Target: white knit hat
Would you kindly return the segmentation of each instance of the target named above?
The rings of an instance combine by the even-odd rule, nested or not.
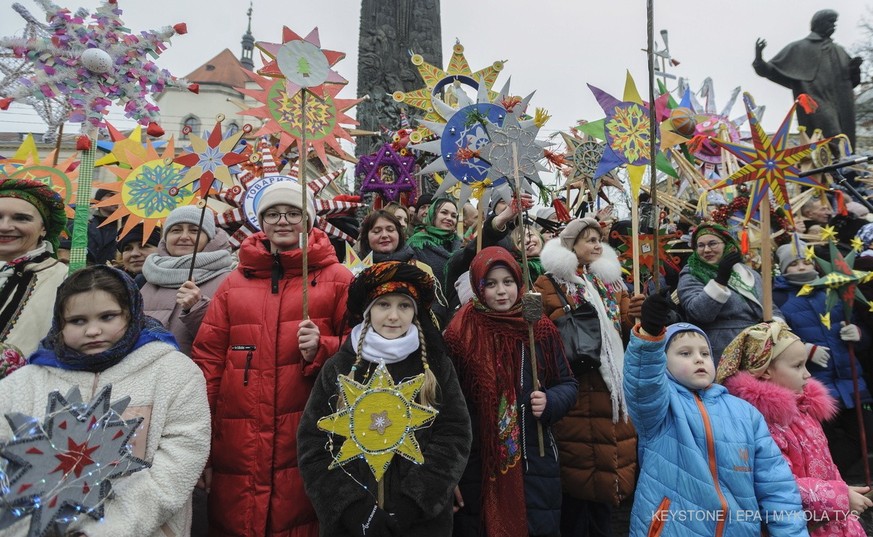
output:
[[[263,229],[263,215],[267,209],[280,205],[288,205],[302,210],[302,191],[301,187],[298,183],[291,181],[283,181],[274,183],[264,188],[257,202],[257,212],[259,225]],[[317,218],[314,203],[314,195],[309,191],[307,197],[308,228],[311,230]]]
[[[165,221],[163,227],[163,233],[165,238],[168,231],[175,225],[181,223],[188,223],[196,226],[200,226],[202,231],[211,241],[215,236],[216,230],[213,212],[208,207],[204,216],[202,226],[200,224],[200,220],[202,209],[194,205],[180,206],[170,212]]]
[[[791,263],[800,259],[805,259],[806,242],[799,241],[799,251],[797,251],[794,243],[784,244],[778,247],[776,251],[776,256],[779,263],[781,273],[785,274],[788,267]]]

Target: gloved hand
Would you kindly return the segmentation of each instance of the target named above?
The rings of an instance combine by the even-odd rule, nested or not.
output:
[[[665,297],[660,294],[653,294],[646,298],[642,305],[641,310],[640,322],[642,330],[647,334],[653,336],[659,336],[662,332],[666,324],[670,311],[670,307]]]
[[[373,503],[363,502],[358,502],[350,506],[347,510],[344,520],[345,524],[352,534],[359,537],[378,537],[399,535],[399,530],[397,522],[394,517]]]
[[[627,315],[631,318],[636,319],[640,318],[641,314],[641,308],[644,301],[646,297],[642,294],[637,294],[630,297]]]
[[[844,321],[840,330],[840,337],[843,341],[848,342],[859,342],[861,338],[861,334],[860,330],[858,326],[853,324],[846,324]]]
[[[730,278],[732,271],[734,265],[743,261],[742,255],[737,251],[735,251],[727,254],[719,261],[717,274],[715,281],[721,285],[726,286]]]
[[[809,361],[823,368],[826,368],[830,357],[830,349],[827,347],[819,346],[809,343],[805,343],[806,348]]]

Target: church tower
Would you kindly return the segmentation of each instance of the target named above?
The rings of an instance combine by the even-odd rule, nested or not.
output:
[[[241,41],[242,47],[242,54],[240,60],[241,65],[250,71],[254,70],[253,55],[255,40],[251,31],[251,23],[253,10],[251,0],[250,5],[247,11],[248,21],[248,28]]]

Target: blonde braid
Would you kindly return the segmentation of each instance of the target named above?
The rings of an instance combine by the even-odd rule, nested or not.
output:
[[[424,332],[421,326],[417,316],[412,320],[418,329],[420,350],[425,379],[419,394],[419,402],[424,406],[432,407],[436,404],[439,386],[436,378],[434,374],[431,370],[427,358],[427,349]]]

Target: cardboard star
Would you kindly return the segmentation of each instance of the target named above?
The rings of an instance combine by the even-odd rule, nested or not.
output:
[[[816,257],[816,261],[823,270],[824,275],[805,285],[798,291],[798,296],[804,296],[809,294],[816,288],[826,288],[825,315],[820,315],[821,323],[830,330],[830,312],[839,300],[842,304],[845,318],[850,320],[855,300],[867,305],[873,310],[873,303],[868,302],[859,288],[859,284],[865,283],[873,280],[873,272],[858,271],[853,268],[857,250],[852,250],[845,258],[837,248],[833,239],[829,241],[830,261]]]
[[[264,76],[284,79],[287,94],[292,97],[304,88],[323,97],[325,83],[347,85],[348,81],[330,68],[346,56],[344,52],[321,50],[318,28],[314,28],[304,39],[286,26],[283,30],[282,43],[257,42],[256,46],[264,55],[264,66],[257,72]]]
[[[424,382],[424,375],[420,374],[405,382],[396,385],[383,363],[378,365],[366,384],[362,384],[345,375],[339,375],[337,380],[340,395],[345,404],[339,412],[321,418],[317,423],[318,429],[347,438],[327,469],[333,469],[357,459],[365,459],[377,481],[381,479],[395,454],[421,465],[425,461],[413,432],[432,423],[438,413],[435,409],[423,406],[414,401]],[[385,418],[374,428],[376,417]]]
[[[362,178],[360,189],[361,193],[374,192],[389,202],[398,200],[402,192],[416,192],[416,187],[413,177],[416,159],[412,154],[402,155],[394,149],[393,144],[387,143],[382,145],[376,153],[360,157],[355,169],[355,175]]]
[[[221,119],[215,125],[207,140],[191,132],[188,133],[193,151],[184,153],[174,159],[176,163],[188,167],[183,180],[193,182],[199,179],[199,192],[202,199],[206,199],[215,179],[230,187],[234,185],[229,168],[249,159],[246,155],[234,152],[243,135],[251,131],[251,126],[247,125],[234,133],[224,136],[221,129]]]
[[[787,146],[791,122],[797,103],[792,106],[779,129],[772,137],[765,132],[756,113],[754,100],[749,93],[743,93],[743,99],[751,127],[753,147],[725,141],[710,137],[710,141],[723,148],[745,163],[740,169],[711,187],[715,189],[752,182],[750,201],[743,224],[747,224],[765,196],[772,193],[777,207],[782,207],[790,223],[794,225],[786,181],[790,181],[804,186],[821,189],[826,188],[810,177],[799,177],[800,171],[796,165],[815,150],[819,144],[826,144],[830,139],[791,147]]]
[[[149,463],[133,456],[128,444],[143,419],[122,420],[121,415],[130,400],[129,396],[110,405],[111,385],[106,385],[89,404],[83,403],[78,388],[74,388],[64,397],[58,391],[50,394],[45,419],[40,423],[36,418],[20,414],[7,414],[6,418],[14,434],[13,440],[0,445],[0,456],[9,462],[5,469],[0,465],[0,483],[9,484],[0,489],[0,504],[7,508],[0,510],[0,530],[10,527],[24,517],[31,516],[28,537],[43,536],[53,529],[53,534],[65,535],[67,526],[83,514],[99,521],[103,516],[105,502],[109,501],[113,481],[149,467]]]

